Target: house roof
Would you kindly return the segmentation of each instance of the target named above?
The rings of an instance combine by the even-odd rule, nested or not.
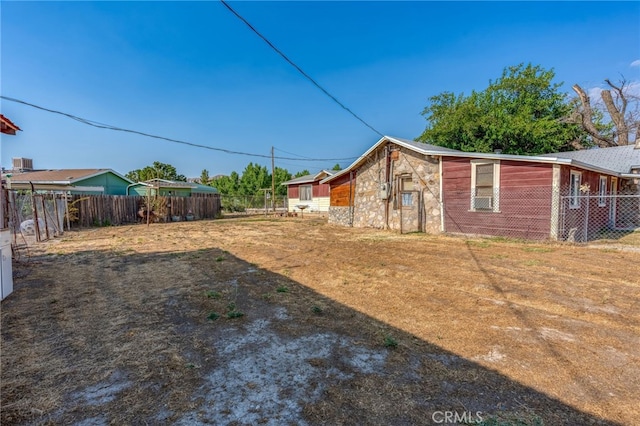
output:
[[[0,114],[0,132],[3,133],[11,135],[15,135],[17,131],[21,131],[21,129],[10,120],[6,117],[4,115]]]
[[[426,155],[444,155],[454,153],[461,153],[461,151],[439,146],[418,142],[396,137],[387,136],[383,136],[371,147],[363,154],[359,157],[350,165],[344,169],[322,180],[321,183],[326,183],[349,172],[364,162],[367,157],[381,145],[387,142],[391,142],[416,152]]]
[[[601,168],[611,170],[621,174],[625,174],[630,173],[632,169],[640,168],[640,149],[634,149],[635,145],[631,145],[603,148],[594,148],[585,150],[564,152],[548,154],[543,154],[542,157],[552,157],[569,159]]]
[[[301,176],[281,183],[281,185],[299,184],[308,183],[312,183],[316,181],[324,179],[333,175],[335,173],[332,171],[326,170],[322,170],[315,174],[310,174]]]
[[[111,169],[60,169],[56,170],[46,170],[32,171],[13,174],[10,179],[12,183],[27,183],[31,182],[41,184],[53,184],[72,185],[77,182],[96,176],[107,173],[111,173],[130,183],[134,183],[132,181],[123,176]]]
[[[193,183],[178,181],[169,180],[165,179],[156,178],[140,182],[138,182],[146,186],[159,186],[165,188],[192,188],[196,185]]]
[[[468,158],[505,160],[572,165],[585,169],[607,174],[621,175],[623,177],[629,177],[633,169],[640,169],[640,150],[634,150],[634,144],[620,147],[605,148],[546,154],[533,156],[489,153],[465,152],[438,146],[408,140],[396,137],[384,136],[349,166],[337,173],[322,180],[321,183],[326,183],[346,174],[361,165],[370,154],[382,144],[389,142],[399,145],[418,153],[426,155]]]
[[[174,181],[170,180],[156,178],[134,184],[135,185],[141,185],[149,187],[173,188],[176,189],[192,189],[192,192],[195,188],[201,192],[205,192],[216,193],[219,191],[216,188],[209,186],[191,182]]]

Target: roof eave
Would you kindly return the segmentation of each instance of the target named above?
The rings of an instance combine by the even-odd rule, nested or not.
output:
[[[372,146],[364,153],[355,160],[349,166],[342,170],[320,181],[320,183],[327,183],[335,179],[344,175],[349,172],[357,165],[361,162],[372,152],[380,145],[386,140],[388,140],[387,136],[383,136]]]
[[[73,181],[56,181],[24,180],[13,180],[12,178],[8,178],[9,181],[13,184],[29,184],[33,183],[35,185],[72,185]]]

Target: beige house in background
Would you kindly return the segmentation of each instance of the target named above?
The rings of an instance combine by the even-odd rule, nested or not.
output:
[[[311,174],[292,179],[281,184],[287,186],[288,204],[288,212],[295,212],[302,211],[305,212],[328,212],[330,203],[329,185],[321,182],[324,179],[332,176],[334,172],[326,170],[323,170],[316,174]]]

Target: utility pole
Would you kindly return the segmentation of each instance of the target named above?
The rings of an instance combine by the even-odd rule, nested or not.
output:
[[[274,156],[274,148],[272,145],[271,152],[271,163],[272,179],[271,196],[271,200],[272,210],[275,214],[275,177]]]

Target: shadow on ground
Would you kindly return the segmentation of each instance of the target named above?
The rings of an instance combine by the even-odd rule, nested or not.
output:
[[[15,292],[2,303],[2,424],[218,424],[317,425],[364,424],[371,425],[486,424],[545,424],[549,425],[612,424],[571,407],[482,366],[326,298],[284,276],[268,272],[217,248],[198,251],[142,254],[131,251],[87,251],[33,258],[29,263],[16,266]]]

